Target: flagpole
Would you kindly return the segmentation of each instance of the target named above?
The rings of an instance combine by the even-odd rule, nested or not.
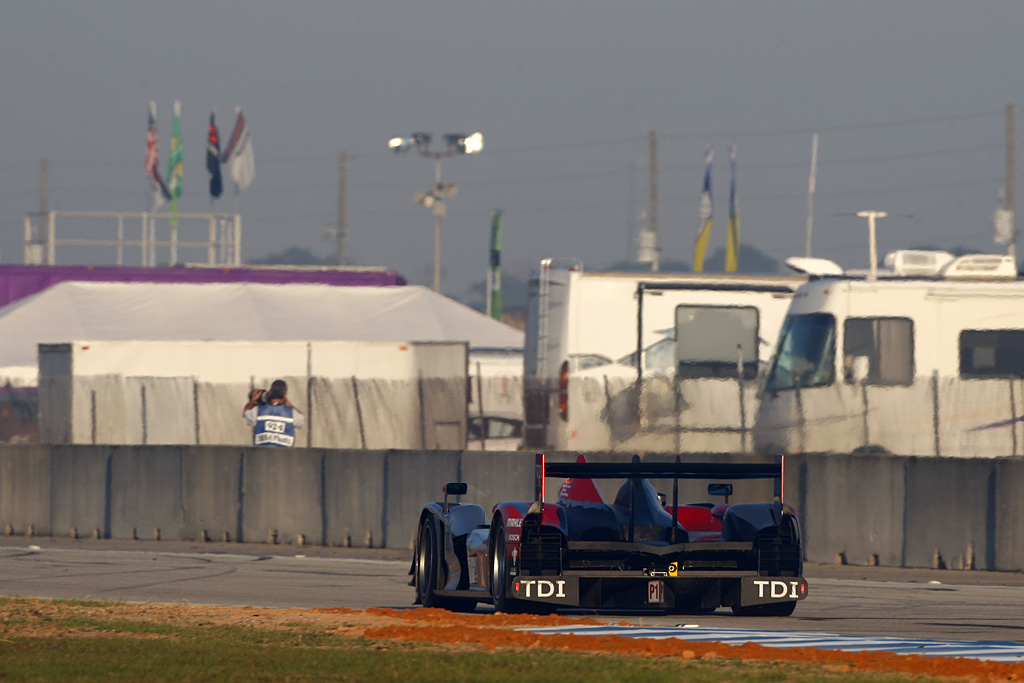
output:
[[[812,237],[814,196],[816,187],[817,159],[818,155],[818,133],[812,134],[812,155],[808,189],[806,231],[805,257],[812,257]]]

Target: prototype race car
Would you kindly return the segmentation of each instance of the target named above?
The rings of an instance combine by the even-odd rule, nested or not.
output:
[[[710,612],[727,605],[736,615],[788,616],[808,593],[802,574],[803,549],[798,521],[792,508],[782,503],[783,460],[769,464],[731,463],[667,463],[644,463],[635,455],[631,463],[588,463],[582,455],[574,462],[549,462],[538,453],[534,502],[503,502],[494,506],[489,521],[481,506],[449,502],[447,497],[466,494],[466,483],[445,483],[444,501],[425,504],[420,516],[410,585],[416,587],[416,604],[471,612],[480,601],[504,612],[548,612],[561,608]],[[710,495],[731,495],[733,486],[715,479],[770,479],[776,480],[773,503],[678,505],[678,479],[707,479]],[[592,479],[627,479],[609,505]],[[557,503],[544,503],[544,482],[546,477],[569,477],[560,487]],[[672,505],[663,504],[649,479],[673,479]]]

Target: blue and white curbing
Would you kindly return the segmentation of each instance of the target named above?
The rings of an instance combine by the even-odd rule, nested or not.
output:
[[[710,628],[689,625],[676,627],[596,626],[581,625],[576,627],[548,627],[519,629],[540,634],[570,634],[584,636],[605,636],[610,635],[637,638],[667,639],[672,638],[688,641],[715,642],[731,645],[754,643],[768,647],[785,648],[803,647],[852,652],[875,651],[941,657],[958,657],[989,661],[1012,663],[1024,663],[1024,643],[1011,641],[946,641],[889,637],[851,636],[825,633],[764,631],[755,630]]]

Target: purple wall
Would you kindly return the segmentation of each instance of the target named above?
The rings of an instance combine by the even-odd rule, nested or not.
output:
[[[396,286],[408,284],[398,272],[381,269],[355,270],[247,266],[235,267],[224,266],[212,267],[146,267],[59,265],[0,265],[0,308],[56,284],[65,281],[180,283],[233,283],[242,282],[272,284],[324,284],[336,286]]]

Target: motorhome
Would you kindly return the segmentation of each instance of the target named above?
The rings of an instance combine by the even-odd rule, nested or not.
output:
[[[528,312],[524,363],[525,447],[550,450],[632,452],[750,452],[758,377],[770,357],[792,294],[807,279],[804,275],[756,276],[730,274],[604,273],[585,271],[578,260],[545,259],[529,283]]]
[[[890,452],[898,455],[976,457],[1007,456],[1024,454],[1024,285],[1010,256],[975,254],[956,258],[947,253],[904,251],[888,255],[886,272],[817,276],[796,291],[783,325],[775,358],[765,380],[754,429],[755,450],[774,453],[849,452]]]

